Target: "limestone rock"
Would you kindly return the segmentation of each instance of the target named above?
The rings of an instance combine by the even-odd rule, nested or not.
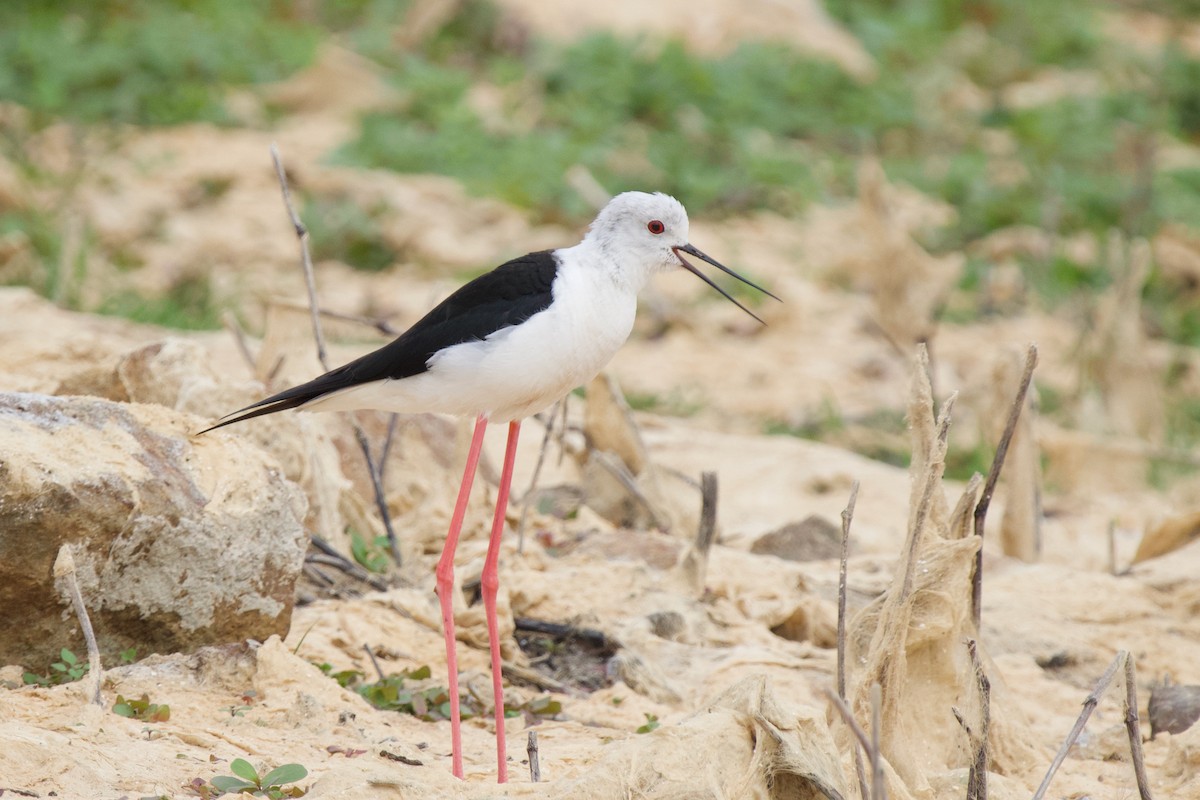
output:
[[[119,651],[134,646],[140,653],[190,651],[205,645],[287,633],[292,612],[294,587],[308,540],[302,525],[305,499],[268,456],[233,437],[188,438],[201,426],[196,418],[157,406],[119,403],[93,398],[0,393],[0,606],[10,610],[0,621],[0,663],[21,663],[35,670],[43,669],[64,646],[82,653],[83,643],[68,599],[52,580],[51,567],[61,544],[72,544],[80,583],[104,657],[111,662]]]

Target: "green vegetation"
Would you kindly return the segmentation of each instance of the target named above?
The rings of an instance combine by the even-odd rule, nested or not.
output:
[[[197,276],[181,279],[161,297],[147,297],[128,291],[113,295],[95,310],[99,314],[123,317],[138,322],[179,329],[206,330],[219,328],[221,312],[211,293],[210,285],[205,277]]]
[[[27,671],[23,675],[23,680],[26,685],[53,686],[78,681],[89,672],[89,664],[85,661],[81,662],[77,656],[69,649],[63,648],[60,653],[60,660],[51,664],[47,673],[40,675]]]
[[[116,715],[148,722],[164,722],[170,720],[170,709],[168,705],[151,703],[148,694],[144,693],[139,699],[126,699],[122,695],[118,695],[112,710]]]
[[[387,535],[380,535],[369,541],[364,538],[357,530],[351,530],[351,553],[355,561],[361,566],[373,573],[385,573],[391,563],[390,544]]]
[[[150,0],[98,0],[94,2],[47,2],[43,0],[6,0],[0,14],[0,99],[17,102],[46,121],[62,117],[84,123],[113,122],[163,126],[187,121],[232,122],[225,100],[229,86],[277,80],[312,61],[320,35],[317,28],[286,13],[285,6],[265,0],[192,0],[165,4]]]
[[[646,722],[637,728],[635,732],[639,734],[643,734],[652,732],[660,726],[660,722],[655,714],[645,713]]]
[[[352,198],[309,197],[302,215],[304,222],[309,231],[313,260],[334,259],[362,270],[375,272],[388,268],[398,260],[398,255],[383,237],[378,219],[384,208],[364,208]]]
[[[304,766],[292,763],[279,766],[260,776],[255,768],[246,760],[238,758],[229,763],[233,776],[215,776],[207,786],[200,780],[194,781],[187,788],[206,800],[226,794],[242,794],[274,800],[303,797],[308,791],[298,786],[285,786],[307,778],[308,772]]]
[[[427,665],[388,676],[371,683],[363,683],[364,674],[356,670],[334,671],[332,665],[325,663],[314,665],[325,674],[336,680],[340,686],[354,690],[376,708],[410,714],[428,722],[450,719],[450,703],[448,687],[429,684],[432,673]],[[556,716],[562,711],[561,702],[548,695],[541,695],[517,707],[505,707],[505,717],[512,717],[527,714],[540,718]],[[460,695],[461,718],[466,719],[483,715],[485,711],[472,694]],[[422,683],[422,688],[411,687],[410,682]]]

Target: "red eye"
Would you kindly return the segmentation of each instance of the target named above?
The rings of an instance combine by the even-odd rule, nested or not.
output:
[[[666,230],[663,222],[656,220],[652,220],[647,224],[647,228],[650,233],[657,235],[661,234]]]

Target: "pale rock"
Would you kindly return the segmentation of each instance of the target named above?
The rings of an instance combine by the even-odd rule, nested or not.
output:
[[[205,645],[287,633],[297,580],[307,543],[304,497],[265,453],[232,437],[189,438],[200,427],[198,419],[156,406],[118,403],[92,398],[3,393],[0,399],[0,604],[11,610],[0,624],[0,663],[19,662],[37,671],[53,660],[64,646],[82,654],[84,644],[68,600],[50,571],[61,544],[73,545],[79,583],[105,660],[114,663],[119,652],[133,646],[139,653],[189,651]]]

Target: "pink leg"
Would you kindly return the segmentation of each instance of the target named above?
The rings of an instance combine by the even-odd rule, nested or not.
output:
[[[481,578],[481,592],[484,604],[489,637],[494,696],[495,724],[497,745],[498,783],[505,783],[507,779],[504,706],[497,612],[497,596],[499,583],[498,562],[520,426],[519,420],[510,422],[506,448],[489,545]]]
[[[447,656],[448,680],[451,710],[453,774],[460,779],[464,777],[462,749],[460,703],[453,609],[453,599],[454,557],[473,481],[479,460],[487,419],[481,415],[476,421],[463,478],[444,547],[436,571],[436,584],[441,610]]]

